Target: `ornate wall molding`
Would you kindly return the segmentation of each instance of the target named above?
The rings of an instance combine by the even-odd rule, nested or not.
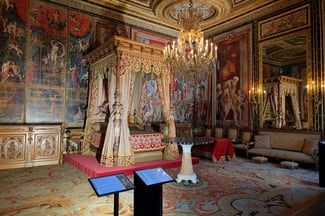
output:
[[[262,21],[258,23],[258,28],[259,32],[258,37],[259,40],[262,40],[288,33],[310,26],[310,5],[308,4],[303,6],[279,15]]]

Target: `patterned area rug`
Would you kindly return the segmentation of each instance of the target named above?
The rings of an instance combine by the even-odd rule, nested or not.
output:
[[[325,196],[325,188],[318,187],[318,172],[311,169],[296,169],[292,170],[281,168],[274,163],[257,164],[245,159],[237,158],[237,160],[220,164],[215,164],[208,160],[201,159],[200,164],[195,165],[194,169],[200,180],[198,184],[191,184],[187,185],[174,182],[165,184],[163,193],[164,203],[163,214],[169,216],[230,215],[292,215],[291,213],[306,207],[307,203],[319,201],[319,197]],[[80,215],[114,215],[114,196],[112,195],[98,198],[88,182],[89,177],[68,163],[62,165],[37,167],[32,168],[4,170],[0,171],[0,215],[13,215],[22,216],[31,215],[35,216],[54,215],[62,216],[69,215],[75,216]],[[121,192],[119,198],[119,215],[126,216],[133,216],[133,191]],[[174,168],[165,170],[175,179],[180,168]],[[128,177],[133,181],[132,176]]]
[[[290,215],[306,207],[306,203],[312,201],[318,201],[319,197],[325,196],[325,189],[318,186],[318,172],[308,169],[298,169],[290,170],[279,167],[279,165],[273,163],[259,164],[243,159],[237,157],[237,161],[220,164],[215,164],[202,160],[196,172],[200,180],[199,184],[186,186],[175,183],[168,184],[164,192],[168,198],[165,202],[164,215],[269,215]],[[175,175],[177,175],[177,170],[169,170]],[[175,193],[173,191],[184,193]]]

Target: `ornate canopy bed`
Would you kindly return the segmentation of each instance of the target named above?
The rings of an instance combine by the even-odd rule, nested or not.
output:
[[[165,146],[161,141],[163,134],[152,131],[145,130],[155,117],[156,121],[160,116],[167,127],[169,137],[175,137],[175,125],[173,117],[170,113],[170,74],[168,69],[165,65],[163,57],[163,49],[136,42],[120,37],[115,36],[104,44],[97,48],[87,55],[87,59],[90,64],[89,94],[87,115],[84,133],[84,138],[82,149],[82,154],[91,154],[92,148],[96,149],[98,158],[102,166],[128,166],[134,164],[138,155],[152,159],[162,157],[162,151],[164,159],[174,159],[178,157],[178,150],[176,145]],[[152,113],[154,103],[159,105],[161,112]],[[146,97],[141,93],[144,87],[147,91]],[[155,93],[155,97],[151,96]]]
[[[283,76],[275,76],[263,79],[263,84],[265,91],[265,97],[263,103],[263,120],[265,125],[274,126],[277,128],[282,128],[284,127],[289,128],[302,129],[302,126],[300,116],[300,112],[299,100],[301,100],[301,89],[300,84],[303,80],[292,77],[281,75]]]

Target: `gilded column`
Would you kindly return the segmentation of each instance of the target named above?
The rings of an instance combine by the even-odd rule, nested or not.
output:
[[[325,101],[325,97],[324,93],[325,91],[324,87],[325,83],[325,54],[324,56],[325,48],[324,34],[325,30],[325,2],[322,0],[316,0],[312,2],[312,10],[313,17],[312,21],[313,26],[312,31],[312,61],[313,69],[312,73],[313,85],[313,98],[312,109],[313,113],[311,117],[312,117],[312,123],[313,129],[319,131],[323,131],[323,136],[324,138],[325,118],[325,114],[324,116],[325,109],[324,105]]]

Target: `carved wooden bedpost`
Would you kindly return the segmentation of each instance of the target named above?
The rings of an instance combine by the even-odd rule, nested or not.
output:
[[[116,82],[115,95],[114,93],[115,98],[115,102],[113,105],[114,121],[114,132],[115,136],[114,141],[113,150],[114,166],[118,165],[118,156],[120,140],[121,123],[121,119],[122,105],[120,101],[121,94],[120,83],[120,61],[119,61],[121,53],[120,51],[117,51],[117,59],[116,78]]]

